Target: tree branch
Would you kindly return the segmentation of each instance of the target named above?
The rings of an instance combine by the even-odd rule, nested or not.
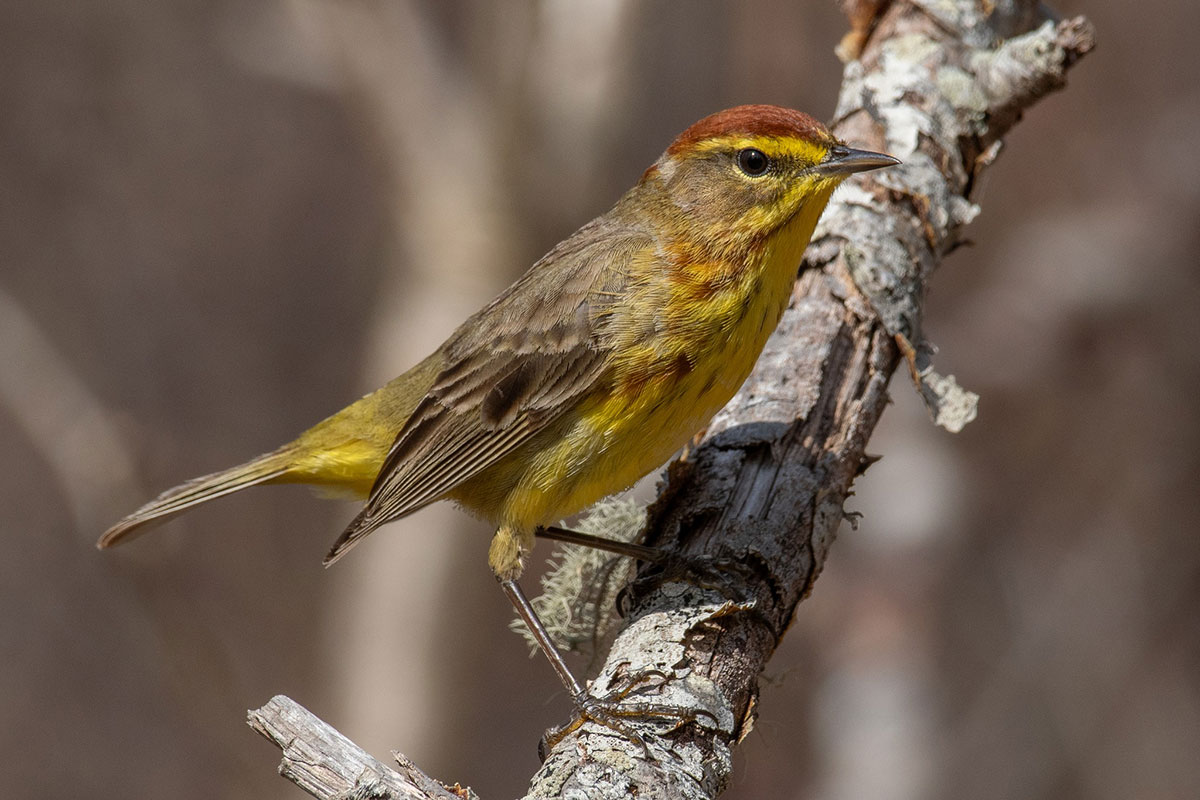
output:
[[[337,731],[291,699],[281,695],[273,698],[262,708],[248,712],[248,725],[284,751],[279,773],[315,797],[328,800],[468,800],[476,796],[467,789],[446,787],[426,775],[400,754],[392,753],[399,763],[400,771],[393,770],[371,756]]]
[[[1056,24],[1043,20],[1038,3],[998,2],[987,16],[973,3],[878,2],[857,60],[848,62],[833,127],[840,138],[897,155],[905,165],[865,176],[836,194],[806,255],[790,307],[744,387],[714,421],[703,444],[688,461],[674,464],[648,522],[648,541],[694,558],[724,558],[741,567],[724,571],[720,580],[680,582],[671,574],[646,575],[629,593],[628,621],[591,690],[600,696],[640,674],[662,675],[650,700],[705,712],[697,721],[669,732],[646,730],[653,758],[602,727],[587,725],[553,749],[531,786],[530,797],[665,797],[709,800],[726,788],[733,748],[752,729],[760,673],[785,632],[798,602],[810,592],[844,514],[843,504],[854,478],[871,462],[864,449],[887,401],[887,385],[909,340],[919,342],[924,283],[958,242],[962,228],[979,212],[971,197],[980,173],[995,160],[1001,138],[1033,101],[1063,85],[1065,71],[1094,45],[1090,25],[1082,18]],[[914,359],[913,370],[938,417],[971,399]]]
[[[903,167],[864,176],[836,194],[807,252],[789,309],[745,386],[713,422],[705,441],[688,459],[671,466],[665,488],[650,512],[647,541],[685,555],[680,564],[716,563],[700,576],[646,570],[625,596],[628,620],[590,691],[597,696],[635,686],[628,698],[699,711],[696,719],[680,726],[639,722],[647,749],[588,723],[557,743],[531,784],[529,797],[640,797],[709,800],[726,788],[734,748],[753,727],[759,676],[800,602],[811,591],[841,521],[852,480],[871,463],[865,447],[887,401],[887,383],[904,357],[939,423],[954,430],[973,417],[973,397],[930,369],[920,337],[924,285],[944,256],[959,244],[961,231],[979,211],[972,197],[980,175],[996,159],[1002,138],[1031,103],[1064,84],[1066,70],[1095,44],[1092,29],[1084,18],[1054,23],[1034,0],[970,2],[849,1],[855,32],[842,43],[841,52],[859,57],[847,64],[833,128],[845,140],[891,153],[904,160]],[[302,727],[285,728],[285,775],[319,797],[347,797],[367,769],[372,793],[383,783],[381,766],[313,717]],[[358,794],[370,797],[447,797],[439,786],[423,775],[400,794]]]

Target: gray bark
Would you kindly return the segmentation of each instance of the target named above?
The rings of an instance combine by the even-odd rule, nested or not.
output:
[[[1066,71],[1095,44],[1091,27],[1083,17],[1055,23],[1037,2],[846,2],[855,29],[839,50],[849,57],[833,127],[839,138],[901,157],[903,167],[863,176],[836,194],[805,257],[789,309],[743,389],[715,419],[702,445],[668,471],[668,481],[650,512],[648,542],[693,558],[679,563],[701,565],[698,575],[672,570],[644,575],[627,591],[627,624],[590,689],[596,697],[635,686],[628,699],[695,710],[699,716],[684,725],[638,721],[646,748],[589,723],[558,742],[531,783],[530,798],[575,797],[715,798],[728,784],[734,748],[754,725],[759,676],[791,620],[796,606],[811,590],[841,521],[852,482],[871,462],[865,446],[886,404],[889,379],[904,359],[938,423],[957,430],[974,415],[974,397],[929,368],[920,333],[924,285],[945,256],[961,242],[962,230],[979,211],[973,194],[982,172],[995,161],[1003,137],[1034,101],[1064,85]],[[363,769],[363,754],[344,760],[324,750],[324,739],[311,743],[324,768],[340,774],[343,787],[353,787]],[[434,782],[409,781],[419,794],[384,794],[372,764],[368,797],[446,797]],[[292,747],[307,740],[315,718],[290,734]],[[318,797],[349,796],[315,792],[311,782],[300,784]]]
[[[275,696],[262,708],[248,712],[248,725],[283,750],[283,759],[279,767],[280,774],[315,797],[342,800],[463,800],[474,796],[469,790],[449,789],[430,778],[402,756],[394,753],[400,771],[392,769],[368,754],[344,736],[291,699],[284,696]]]

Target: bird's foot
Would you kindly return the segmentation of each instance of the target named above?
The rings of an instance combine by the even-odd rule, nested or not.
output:
[[[665,719],[673,724],[663,733],[671,733],[684,725],[698,721],[701,716],[710,718],[716,723],[716,716],[707,711],[644,701],[629,701],[630,695],[662,687],[668,679],[667,674],[657,670],[647,670],[632,677],[623,685],[598,698],[587,694],[575,698],[576,716],[570,723],[546,731],[539,744],[539,756],[544,761],[550,751],[569,735],[580,729],[588,721],[605,727],[642,748],[647,758],[654,758],[643,735],[630,723]]]

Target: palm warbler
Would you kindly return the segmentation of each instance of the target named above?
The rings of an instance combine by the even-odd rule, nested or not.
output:
[[[299,482],[346,489],[367,496],[366,504],[325,558],[331,564],[378,526],[442,499],[451,499],[496,525],[488,563],[583,711],[593,702],[561,662],[516,583],[538,530],[634,483],[684,445],[741,386],[784,311],[804,248],[832,192],[849,174],[899,163],[888,155],[848,148],[812,117],[790,109],[755,104],[718,112],[687,128],[612,208],[556,246],[496,299],[465,321],[440,348],[404,374],[301,434],[297,439],[247,463],[173,488],[112,526],[97,543],[107,548],[197,504],[258,484]]]

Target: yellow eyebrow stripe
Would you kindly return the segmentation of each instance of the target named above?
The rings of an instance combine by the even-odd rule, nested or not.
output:
[[[759,149],[770,157],[794,159],[812,164],[822,161],[828,151],[827,145],[792,137],[724,136],[714,138],[698,143],[690,152],[697,156],[705,156],[717,151],[725,152],[750,148]]]

